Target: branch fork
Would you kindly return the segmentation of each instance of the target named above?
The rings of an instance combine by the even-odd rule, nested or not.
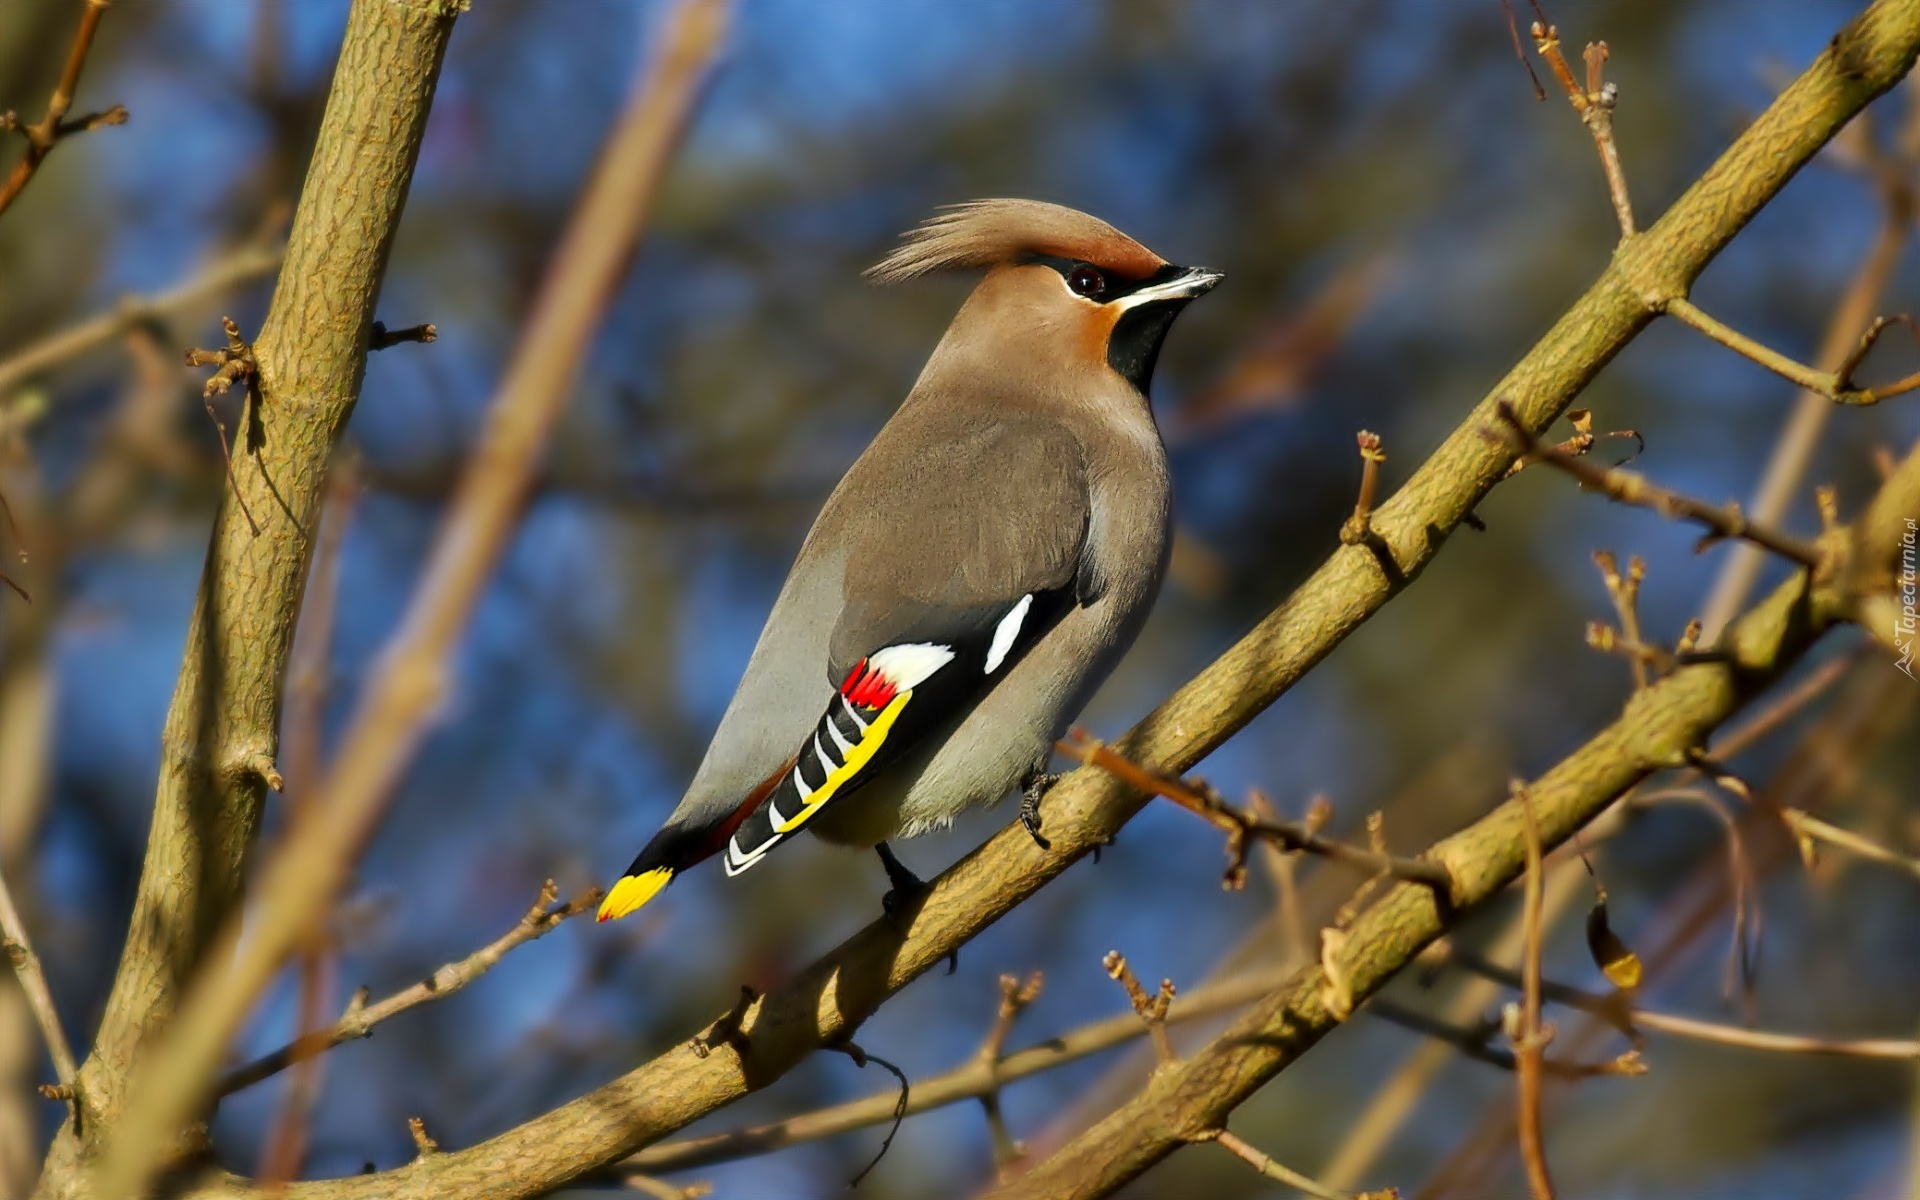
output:
[[[998,1067],[1004,1055],[1005,1043],[1019,1015],[1037,999],[1044,985],[1044,975],[1034,970],[1024,983],[1014,974],[1002,974],[999,980],[1001,998],[994,1020],[974,1059],[989,1076],[989,1086],[979,1097],[992,1137],[996,1170],[1003,1174],[1025,1155],[1025,1147],[1010,1135],[1001,1107]]]
[[[1618,468],[1602,469],[1563,449],[1545,444],[1528,429],[1511,404],[1502,400],[1497,410],[1504,429],[1488,432],[1488,436],[1505,440],[1522,455],[1523,460],[1544,462],[1572,476],[1588,489],[1599,492],[1616,501],[1650,509],[1668,518],[1692,520],[1708,528],[1695,550],[1703,550],[1722,540],[1746,540],[1809,568],[1818,580],[1829,567],[1829,554],[1821,545],[1788,535],[1748,519],[1736,503],[1717,506],[1656,486],[1639,475]]]
[[[242,414],[257,390],[258,364],[250,344],[242,338],[237,323],[230,317],[222,317],[222,326],[228,340],[227,347],[209,350],[191,349],[186,352],[185,361],[188,367],[215,366],[216,372],[206,380],[203,389],[203,405],[218,434],[227,481],[239,508],[253,534],[258,537],[260,528],[249,509],[235,477],[226,427],[213,406],[213,397],[227,393],[236,381],[246,384],[246,399],[243,403]]]
[[[215,1090],[221,1096],[250,1086],[347,1041],[367,1038],[378,1024],[423,1003],[442,998],[464,988],[492,968],[512,949],[541,937],[565,921],[597,906],[602,891],[596,887],[560,905],[557,886],[553,880],[546,880],[534,904],[507,933],[463,959],[439,967],[426,978],[375,1003],[369,1003],[369,992],[364,986],[356,990],[333,1027],[299,1037],[279,1049],[226,1073]]]
[[[1218,1145],[1248,1164],[1263,1177],[1277,1181],[1315,1200],[1399,1200],[1400,1191],[1393,1187],[1361,1193],[1350,1193],[1333,1188],[1287,1167],[1225,1128],[1216,1128],[1194,1138],[1194,1142],[1210,1142]]]
[[[1547,22],[1536,1],[1534,8],[1539,17],[1529,29],[1536,49],[1566,93],[1573,108],[1592,135],[1599,153],[1623,242],[1636,234],[1634,214],[1611,124],[1618,97],[1618,85],[1604,80],[1604,66],[1610,54],[1605,41],[1589,43],[1584,50],[1585,86],[1577,82],[1562,51],[1557,28]]]
[[[1452,877],[1443,864],[1432,860],[1388,855],[1379,847],[1367,850],[1322,837],[1307,824],[1263,819],[1228,803],[1217,791],[1203,781],[1171,778],[1134,763],[1076,727],[1067,739],[1057,743],[1056,750],[1085,764],[1099,767],[1136,790],[1168,798],[1226,833],[1229,864],[1221,885],[1231,891],[1244,886],[1247,860],[1253,840],[1265,838],[1285,850],[1315,854],[1364,869],[1372,873],[1431,886],[1445,900],[1452,888]]]
[[[1166,1027],[1167,1015],[1177,992],[1171,979],[1162,979],[1157,993],[1149,993],[1140,982],[1124,955],[1116,949],[1108,952],[1102,959],[1103,970],[1125,990],[1134,1011],[1144,1023],[1153,1042],[1159,1067],[1178,1062]]]
[[[75,118],[68,117],[81,72],[108,0],[88,0],[42,120],[26,124],[12,110],[0,115],[0,131],[19,133],[27,143],[23,156],[0,187],[0,212],[4,212],[26,186],[45,157],[65,138],[105,126],[125,124],[129,114],[121,104]]]
[[[1920,372],[1915,372],[1890,383],[1874,387],[1857,387],[1851,376],[1887,329],[1895,324],[1904,325],[1920,343],[1920,328],[1909,314],[1876,317],[1862,334],[1860,340],[1833,371],[1824,371],[1801,363],[1737,331],[1704,311],[1684,296],[1667,298],[1660,306],[1661,311],[1716,342],[1802,388],[1842,406],[1867,407],[1920,389]]]

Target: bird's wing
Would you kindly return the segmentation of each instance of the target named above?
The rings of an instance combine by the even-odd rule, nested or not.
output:
[[[923,431],[911,441],[911,459],[899,457],[850,484],[843,608],[830,640],[827,668],[836,690],[812,732],[727,840],[725,862],[729,875],[747,870],[837,797],[848,795],[927,736],[948,727],[973,705],[1026,649],[1084,596],[1083,552],[1091,508],[1082,448],[1069,431],[1053,422],[1003,417]],[[886,479],[886,492],[865,485],[867,479]]]

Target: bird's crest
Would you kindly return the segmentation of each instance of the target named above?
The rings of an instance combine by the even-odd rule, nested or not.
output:
[[[1167,264],[1156,254],[1105,222],[1081,212],[1051,203],[1021,199],[986,199],[951,205],[906,234],[900,247],[864,273],[876,283],[897,283],[942,269],[986,267],[1016,261],[1030,254],[1083,260],[1126,278],[1146,278]]]

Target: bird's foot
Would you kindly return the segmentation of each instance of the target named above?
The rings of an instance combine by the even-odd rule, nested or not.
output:
[[[929,885],[903,864],[893,853],[887,843],[881,841],[875,848],[888,877],[891,887],[881,901],[886,915],[897,924],[903,923],[906,916],[910,914],[929,889]]]
[[[892,886],[882,900],[883,910],[888,920],[904,933],[909,919],[930,889],[930,885],[915,874],[898,859],[884,841],[875,847]],[[958,964],[957,950],[948,955],[948,975],[956,973]]]
[[[1051,850],[1052,844],[1041,832],[1041,817],[1039,807],[1041,799],[1062,776],[1044,771],[1034,771],[1022,781],[1022,796],[1019,813],[1022,824],[1038,847],[1043,850]]]

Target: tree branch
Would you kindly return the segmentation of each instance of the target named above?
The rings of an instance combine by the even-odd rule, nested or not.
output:
[[[57,1084],[62,1089],[70,1088],[75,1076],[76,1062],[62,1025],[38,957],[33,950],[22,920],[7,886],[4,875],[0,873],[0,951],[9,959],[44,1038],[54,1067]]]
[[[1618,86],[1603,81],[1603,68],[1609,54],[1606,42],[1589,43],[1585,50],[1586,84],[1584,88],[1577,82],[1562,52],[1557,28],[1543,21],[1536,21],[1529,29],[1537,50],[1567,94],[1573,107],[1592,135],[1600,158],[1623,241],[1636,235],[1635,220],[1612,127],[1612,115],[1618,99]]]
[[[166,728],[153,820],[127,941],[91,1056],[79,1071],[80,1115],[57,1136],[43,1174],[42,1195],[69,1195],[79,1186],[80,1162],[117,1138],[132,1070],[153,1034],[172,1017],[183,987],[234,904],[276,751],[281,694],[329,457],[358,392],[364,367],[364,340],[413,168],[452,20],[452,5],[436,0],[400,4],[355,3],[276,292],[254,347],[260,392],[237,428],[234,486],[220,504]],[[256,537],[242,518],[242,503],[261,523]]]
[[[225,918],[207,964],[152,1054],[140,1065],[136,1103],[105,1150],[96,1179],[98,1195],[139,1195],[167,1141],[211,1097],[214,1070],[232,1035],[285,960],[309,935],[344,882],[444,692],[447,659],[510,535],[547,437],[648,217],[662,177],[725,30],[724,7],[716,0],[688,0],[666,26],[662,47],[613,132],[554,256],[489,415],[488,423],[426,565],[424,579],[307,810],[253,882],[258,901],[243,931],[239,913]],[[348,329],[357,362],[364,364],[371,314]],[[385,5],[357,5],[353,21]]]
[[[1657,486],[1637,474],[1617,468],[1605,469],[1551,446],[1529,431],[1513,407],[1503,403],[1497,411],[1512,444],[1527,458],[1547,463],[1579,480],[1585,486],[1619,502],[1644,507],[1671,518],[1684,518],[1707,526],[1713,539],[1744,539],[1818,572],[1825,560],[1819,546],[1747,520],[1736,505],[1715,506]]]
[[[1643,1029],[1685,1039],[1771,1052],[1910,1061],[1920,1060],[1920,1041],[1909,1039],[1835,1039],[1751,1029],[1634,1008],[1627,993],[1599,994],[1564,984],[1544,982],[1541,990],[1548,1001],[1597,1016],[1631,1036]],[[1440,964],[1456,966],[1509,987],[1523,987],[1523,976],[1489,959],[1457,949],[1452,947],[1440,958]]]
[[[237,286],[272,273],[281,263],[283,247],[256,245],[230,252],[181,285],[149,298],[128,297],[110,309],[49,336],[0,361],[0,401],[37,373],[84,354],[148,322],[161,320],[181,310],[221,295]]]
[[[46,156],[65,137],[106,125],[124,124],[128,115],[124,107],[118,106],[71,120],[66,119],[98,25],[111,0],[87,0],[75,36],[41,122],[23,125],[11,111],[0,117],[0,130],[18,131],[28,143],[22,157],[0,187],[0,214],[21,194]]]
[[[531,908],[508,932],[462,959],[441,966],[424,979],[369,1005],[363,991],[357,993],[340,1019],[331,1028],[307,1035],[226,1073],[215,1087],[216,1095],[225,1095],[254,1085],[291,1066],[317,1056],[345,1042],[370,1037],[375,1026],[414,1007],[444,998],[466,987],[495,966],[511,950],[542,937],[568,919],[596,905],[602,892],[597,887],[556,907],[557,885],[549,879]]]
[[[1905,174],[1920,163],[1891,164],[1878,189],[1883,210],[1879,231],[1832,312],[1814,360],[1823,369],[1837,369],[1846,359],[1855,331],[1864,328],[1880,303],[1913,235],[1915,199]],[[1749,506],[1754,520],[1778,525],[1795,498],[1835,406],[1826,396],[1802,389],[1778,437]],[[1763,556],[1757,547],[1733,546],[1702,609],[1702,644],[1713,646],[1725,625],[1743,608],[1761,571]],[[1920,129],[1920,88],[1910,88],[1910,111]],[[1865,112],[1853,124],[1870,147],[1873,143]]]
[[[1880,318],[1870,324],[1857,345],[1836,371],[1822,371],[1802,364],[1730,328],[1682,297],[1668,301],[1665,312],[1707,337],[1808,391],[1844,406],[1869,406],[1920,389],[1920,372],[1875,388],[1856,388],[1849,377],[1852,368],[1888,326],[1902,319]]]

